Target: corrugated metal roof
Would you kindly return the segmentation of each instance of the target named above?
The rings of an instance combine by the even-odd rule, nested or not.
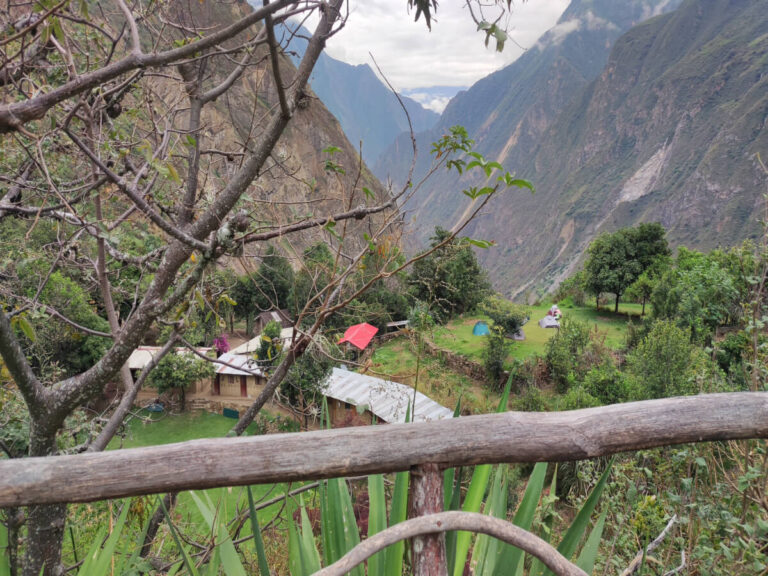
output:
[[[367,405],[369,410],[381,420],[388,423],[404,423],[408,404],[413,401],[414,390],[406,385],[377,378],[337,368],[333,368],[326,385],[324,395],[356,406]],[[453,417],[453,411],[442,406],[422,393],[417,392],[413,421],[419,422],[444,419]]]
[[[218,363],[215,364],[215,373],[225,375],[254,375],[263,376],[264,374],[254,361],[247,356],[234,354],[231,351],[220,356],[218,360],[232,365],[233,367]]]
[[[261,334],[235,348],[228,353],[232,354],[254,354],[261,347]],[[293,337],[294,329],[293,327],[281,329],[280,337],[284,345],[289,344]]]
[[[128,360],[129,370],[141,370],[146,366],[160,349],[160,347],[154,347],[142,346],[134,350],[131,354]]]
[[[161,347],[153,346],[140,346],[134,350],[128,360],[129,370],[142,370],[161,349]],[[197,352],[207,356],[211,354],[213,348],[196,348]],[[175,354],[191,354],[192,352],[186,348],[175,348]]]

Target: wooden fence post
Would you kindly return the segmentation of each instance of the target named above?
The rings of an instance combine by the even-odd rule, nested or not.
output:
[[[437,463],[425,463],[411,469],[411,503],[410,518],[443,512],[443,477]],[[412,542],[413,576],[447,576],[447,569],[444,532],[414,537]]]

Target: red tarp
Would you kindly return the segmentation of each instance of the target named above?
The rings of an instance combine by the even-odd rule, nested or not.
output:
[[[372,339],[374,335],[378,332],[378,328],[367,323],[361,323],[363,324],[354,325],[350,327],[345,331],[344,336],[338,343],[348,342],[361,350],[365,349]]]

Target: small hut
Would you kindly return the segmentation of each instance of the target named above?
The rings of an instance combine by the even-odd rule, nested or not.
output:
[[[267,379],[262,369],[249,356],[234,354],[230,352],[219,357],[216,366],[212,394],[216,396],[229,397],[255,398],[265,387]]]
[[[390,423],[404,423],[408,406],[414,401],[414,389],[406,385],[334,367],[327,381],[323,393],[328,401],[328,410],[332,423],[337,424],[345,421],[350,411],[360,412],[365,423],[372,423],[374,415],[379,422]],[[453,417],[453,411],[442,406],[418,391],[415,396],[415,406],[412,410],[414,422],[422,422]]]

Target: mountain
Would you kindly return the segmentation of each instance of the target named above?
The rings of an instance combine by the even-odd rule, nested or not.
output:
[[[597,233],[641,221],[658,220],[668,227],[671,241],[701,248],[731,244],[756,233],[758,209],[764,187],[753,154],[764,147],[766,48],[765,13],[760,13],[758,0],[687,0],[683,2],[610,2],[574,0],[556,25],[529,52],[508,67],[484,79],[451,101],[435,130],[420,137],[421,148],[452,124],[465,124],[481,152],[535,183],[536,195],[514,192],[495,199],[489,209],[466,230],[473,237],[496,240],[500,246],[479,253],[497,289],[511,295],[554,283],[573,270],[583,250]],[[422,241],[438,218],[456,217],[465,209],[452,199],[458,197],[459,186],[444,176],[415,194],[411,204]],[[399,174],[405,162],[400,140],[373,172]],[[466,188],[466,177],[457,183]]]
[[[549,285],[572,271],[590,240],[598,233],[645,221],[659,221],[668,229],[671,242],[701,249],[732,245],[760,234],[766,180],[755,155],[768,149],[768,14],[759,0],[686,0],[678,10],[634,27],[617,41],[601,76],[582,91],[546,130],[525,166],[523,174],[537,183],[537,198],[516,197],[511,205],[499,205],[477,222],[475,229],[501,235],[503,230],[515,230],[511,242],[504,240],[508,256],[487,254],[487,261],[500,285],[512,292],[521,290],[526,280]]]
[[[299,107],[274,148],[269,161],[242,201],[242,208],[261,222],[264,229],[285,225],[317,215],[337,213],[341,206],[370,205],[388,200],[388,192],[364,165],[359,167],[358,147],[348,141],[338,121],[318,98],[307,98]],[[202,194],[214,194],[234,175],[241,162],[243,148],[263,135],[265,121],[262,114],[278,107],[278,97],[265,46],[261,46],[256,59],[259,64],[249,67],[227,92],[204,109],[203,118],[205,147],[213,150]],[[176,0],[168,5],[175,19],[183,23],[205,22],[213,29],[223,27],[241,18],[253,9],[246,3],[195,2],[191,4]],[[327,241],[329,235],[323,229],[300,234],[290,241],[281,239],[275,241],[282,252],[292,257],[313,242]],[[350,249],[361,246],[370,223],[363,219],[346,226],[350,238],[346,241]],[[177,85],[158,77],[156,90],[168,101],[183,101]],[[290,85],[297,70],[288,56],[279,59],[283,85]],[[233,71],[234,63],[221,59],[210,74],[221,81]],[[244,258],[230,259],[229,265],[238,269],[248,264],[250,256],[258,260],[259,254],[249,252],[261,244],[246,248]],[[324,150],[332,146],[336,148],[332,161],[339,169],[330,171],[325,168],[330,156]],[[378,214],[372,220],[374,225],[382,223],[389,214]]]
[[[476,143],[476,149],[487,157],[502,162],[509,170],[518,170],[526,156],[559,113],[583,87],[599,75],[608,58],[611,46],[622,33],[641,21],[678,5],[681,0],[633,0],[618,2],[611,0],[573,0],[555,25],[532,48],[510,65],[484,78],[451,100],[434,129],[416,136],[419,153],[415,179],[429,171],[430,159],[428,155],[430,144],[455,125],[463,125]],[[413,221],[419,223],[415,235],[418,242],[424,244],[436,223],[454,221],[463,213],[465,206],[457,192],[469,182],[466,178],[457,180],[453,174],[438,173],[414,194],[407,207],[413,211]],[[403,185],[411,163],[412,149],[409,135],[402,135],[374,166],[373,171],[382,181],[390,177],[395,184]]]
[[[312,90],[339,121],[350,142],[357,148],[362,140],[363,158],[367,164],[373,165],[383,151],[389,147],[398,135],[409,130],[408,120],[398,99],[367,64],[351,65],[335,59],[324,53],[320,56],[310,80]],[[439,114],[426,108],[411,98],[401,95],[402,104],[406,109],[415,132],[425,131],[433,127],[439,118]],[[302,57],[308,35],[305,29],[299,27],[289,55],[295,63]]]

